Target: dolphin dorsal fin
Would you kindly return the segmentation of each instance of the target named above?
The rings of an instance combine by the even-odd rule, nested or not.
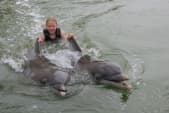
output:
[[[82,51],[75,39],[72,37],[73,38],[69,39],[69,41],[74,50],[77,51],[82,52]]]
[[[34,50],[36,55],[40,55],[41,54],[40,45],[38,41],[38,38],[37,38],[35,43]]]

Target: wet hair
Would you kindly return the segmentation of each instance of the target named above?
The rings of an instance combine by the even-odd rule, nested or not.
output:
[[[56,18],[52,17],[48,17],[46,20],[46,26],[49,21],[53,21],[56,22],[57,25],[57,21]]]

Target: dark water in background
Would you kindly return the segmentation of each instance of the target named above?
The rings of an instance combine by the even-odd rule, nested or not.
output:
[[[168,71],[169,63],[168,53],[169,47],[169,37],[169,22],[168,24],[169,17],[169,1],[167,0],[160,1],[160,0],[100,0],[59,0],[55,1],[41,0],[0,0],[0,81],[0,111],[6,113],[89,113],[139,113],[169,113],[169,84],[168,79],[169,69]],[[129,96],[124,92],[110,89],[106,89],[99,86],[92,85],[74,86],[73,89],[79,88],[76,95],[63,99],[54,96],[48,88],[44,87],[39,87],[32,85],[22,77],[22,71],[23,57],[26,50],[32,46],[32,43],[44,26],[45,17],[53,16],[58,19],[60,27],[66,32],[73,32],[76,36],[78,42],[83,49],[84,53],[90,54],[98,58],[107,59],[122,66],[126,74],[128,74],[131,81],[135,88],[133,92]]]

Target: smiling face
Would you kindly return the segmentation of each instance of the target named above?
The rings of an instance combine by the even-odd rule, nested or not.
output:
[[[48,31],[50,35],[54,35],[57,27],[57,23],[56,19],[47,19],[46,24],[46,28]]]

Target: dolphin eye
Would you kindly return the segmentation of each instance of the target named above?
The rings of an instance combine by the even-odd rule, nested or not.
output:
[[[82,61],[89,62],[91,59],[92,58],[88,55],[84,55],[82,58]]]
[[[90,56],[89,55],[85,55],[84,58],[87,58],[85,59],[90,60]]]
[[[78,63],[83,63],[83,59],[79,59]]]

